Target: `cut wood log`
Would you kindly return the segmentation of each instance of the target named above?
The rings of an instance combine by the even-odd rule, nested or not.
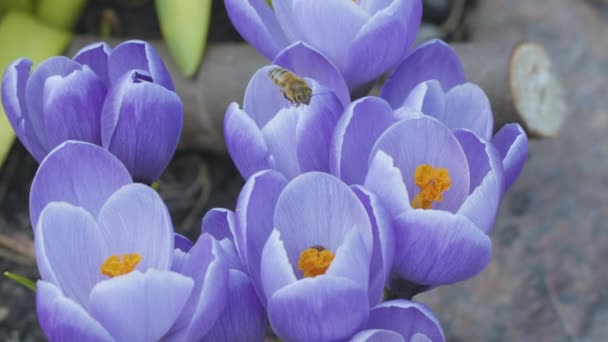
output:
[[[542,46],[531,42],[521,42],[514,44],[507,44],[495,42],[473,42],[452,44],[462,61],[468,80],[479,85],[488,94],[493,110],[496,130],[510,122],[519,122],[531,137],[556,137],[568,112],[560,82],[553,70],[551,60]]]

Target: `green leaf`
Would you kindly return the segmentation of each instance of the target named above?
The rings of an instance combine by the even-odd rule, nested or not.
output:
[[[38,63],[47,58],[54,55],[61,54],[67,46],[71,38],[71,34],[48,26],[41,23],[31,16],[23,12],[15,10],[8,12],[0,21],[0,72],[4,72],[8,65],[18,58],[25,57],[31,59],[34,63]],[[15,137],[14,132],[5,114],[1,104],[0,105],[0,166],[2,166],[9,150]]]
[[[2,11],[10,9],[19,9],[24,11],[31,12],[33,9],[33,0],[0,0],[0,11]]]
[[[36,290],[36,283],[35,281],[20,275],[14,274],[10,272],[3,272],[4,276],[26,287],[35,292]]]
[[[265,1],[268,5],[269,6],[272,8],[273,7],[272,4],[272,0],[265,0]]]
[[[38,3],[35,14],[44,22],[55,27],[70,30],[74,27],[87,1],[85,0],[38,0]]]
[[[204,51],[206,43],[210,20],[212,0],[156,0],[155,2],[162,33],[172,56],[176,63],[181,73],[187,77],[192,77],[199,67]]]

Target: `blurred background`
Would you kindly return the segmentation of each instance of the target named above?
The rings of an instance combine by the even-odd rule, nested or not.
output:
[[[417,42],[439,37],[451,42],[464,42],[474,47],[488,44],[509,46],[523,40],[541,43],[551,60],[567,105],[566,116],[560,132],[555,137],[531,140],[528,162],[520,178],[506,196],[492,235],[495,256],[489,267],[477,277],[465,282],[436,289],[414,298],[429,305],[440,318],[449,341],[603,341],[608,339],[608,223],[608,138],[608,0],[424,0],[424,18]],[[37,63],[52,55],[63,54],[71,56],[83,46],[95,41],[106,40],[112,46],[131,37],[152,42],[165,61],[185,106],[186,124],[179,150],[161,180],[159,191],[170,209],[176,230],[191,237],[199,235],[202,216],[212,207],[233,208],[243,181],[227,156],[221,130],[224,111],[231,101],[241,102],[248,79],[255,70],[269,62],[244,43],[229,21],[222,0],[0,0],[0,67],[2,71],[16,58],[25,56]],[[15,137],[4,115],[0,113],[0,269],[37,279],[28,209],[28,193],[37,165]],[[37,341],[45,339],[36,321],[34,293],[7,278],[0,278],[0,341]],[[494,56],[480,48],[478,60],[492,64]]]

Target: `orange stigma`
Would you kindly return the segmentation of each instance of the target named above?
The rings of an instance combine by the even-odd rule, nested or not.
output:
[[[300,255],[298,262],[298,268],[304,273],[304,277],[313,277],[325,274],[335,256],[332,252],[328,250],[321,246],[313,246],[303,251]]]
[[[431,209],[433,202],[439,202],[443,200],[443,193],[449,189],[451,185],[451,181],[448,170],[444,168],[435,168],[431,165],[427,164],[421,164],[415,169],[414,181],[416,185],[420,187],[420,192],[416,195],[412,201],[412,207],[415,209]]]
[[[111,278],[114,277],[127,274],[133,271],[142,258],[139,254],[136,253],[132,254],[126,254],[122,256],[122,262],[119,255],[113,255],[109,257],[105,260],[101,266],[101,273]]]

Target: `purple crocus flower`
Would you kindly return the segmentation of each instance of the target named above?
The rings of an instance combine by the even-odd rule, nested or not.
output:
[[[375,197],[362,189],[353,190],[332,175],[316,172],[302,174],[289,181],[281,174],[271,169],[251,175],[240,194],[235,213],[222,209],[214,209],[204,218],[203,229],[215,236],[233,240],[238,258],[251,277],[258,295],[266,308],[272,328],[281,339],[299,341],[318,341],[348,339],[362,328],[367,320],[370,306],[379,304],[392,260],[393,247],[390,222]]]
[[[152,47],[143,41],[128,41],[111,50],[105,43],[96,43],[83,48],[71,59],[62,56],[52,57],[44,61],[31,72],[32,62],[24,58],[18,59],[7,68],[2,83],[2,101],[8,118],[20,140],[37,161],[41,162],[52,149],[67,140],[85,141],[102,146],[112,152],[124,163],[134,179],[148,183],[156,181],[171,159],[176,148],[182,128],[183,108],[166,68]]]
[[[392,277],[423,285],[441,285],[464,280],[480,272],[489,262],[491,255],[491,242],[487,234],[491,230],[502,195],[504,174],[500,155],[493,145],[469,130],[459,129],[453,131],[436,119],[419,113],[411,112],[404,118],[396,118],[389,104],[379,98],[367,97],[356,101],[347,108],[337,127],[332,145],[331,160],[332,172],[348,183],[361,184],[380,199],[393,219],[396,244]]]
[[[275,169],[290,178],[307,171],[329,171],[329,146],[335,125],[345,106],[350,102],[348,90],[341,75],[334,66],[319,53],[302,43],[296,43],[280,53],[270,66],[263,67],[254,74],[247,87],[242,110],[237,103],[232,103],[227,110],[224,123],[224,133],[228,150],[242,177],[247,178],[256,172],[267,169]],[[309,105],[294,105],[284,98],[279,87],[269,78],[269,71],[279,66],[285,68],[304,78],[312,90],[313,95]]]
[[[493,143],[500,153],[505,173],[504,191],[508,190],[520,174],[527,156],[527,136],[519,124],[509,124],[503,127],[493,139],[492,134],[494,123],[490,102],[483,90],[473,83],[467,82],[462,64],[454,50],[441,40],[431,40],[414,49],[388,79],[379,96],[386,99],[394,110],[397,118],[406,117],[413,110],[436,118],[451,129],[465,129],[470,130],[482,138]]]
[[[292,0],[273,1],[270,7],[265,0],[225,0],[226,8],[234,26],[244,38],[271,61],[283,49],[290,44],[297,41],[305,42],[327,56],[338,68],[346,79],[350,89],[354,89],[378,77],[395,66],[404,58],[418,31],[421,19],[422,7],[420,0],[363,0],[357,1],[335,0],[318,1]]]
[[[442,342],[446,340],[441,326],[438,320],[429,308],[422,304],[406,300],[392,300],[383,303],[371,309],[368,321],[365,329],[356,334],[350,341],[353,342],[392,341],[397,342],[401,341],[406,342]]]
[[[37,313],[42,328],[50,340],[141,341],[162,340],[169,341],[199,340],[207,334],[224,310],[228,278],[227,267],[217,242],[209,235],[202,235],[186,254],[174,251],[174,234],[168,210],[156,192],[143,184],[132,183],[128,171],[118,159],[102,148],[89,143],[68,141],[55,148],[42,162],[33,182],[30,199],[32,224],[35,228],[35,243],[37,262],[42,279],[37,283]],[[178,246],[184,244],[178,236]]]

